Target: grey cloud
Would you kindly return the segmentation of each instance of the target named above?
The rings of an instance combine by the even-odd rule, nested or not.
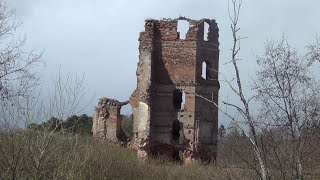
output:
[[[144,18],[161,18],[183,16],[197,19],[202,18],[216,18],[220,31],[220,71],[226,74],[232,74],[232,68],[223,65],[230,57],[231,38],[227,7],[227,0],[205,0],[201,1],[187,0],[163,0],[159,1],[143,0],[130,1],[120,0],[42,0],[12,0],[10,6],[17,10],[17,15],[24,23],[21,32],[26,32],[28,36],[28,46],[46,49],[44,59],[48,62],[44,74],[46,83],[57,72],[57,67],[61,64],[63,71],[68,72],[85,72],[88,91],[88,97],[96,94],[93,104],[84,112],[90,114],[98,98],[105,96],[122,100],[128,99],[136,85],[135,71],[138,60],[138,33],[144,29]],[[240,23],[242,35],[249,38],[242,41],[242,48],[241,57],[247,60],[242,62],[241,68],[245,69],[243,77],[247,81],[251,80],[249,76],[254,76],[255,62],[255,55],[262,54],[266,37],[280,37],[283,32],[289,34],[289,40],[300,48],[313,40],[315,34],[320,31],[320,26],[317,22],[320,13],[317,9],[320,2],[315,0],[300,1],[296,0],[279,0],[261,1],[247,0],[243,5]],[[229,100],[234,97],[230,95],[228,91],[223,90],[220,95],[222,99],[229,95]]]

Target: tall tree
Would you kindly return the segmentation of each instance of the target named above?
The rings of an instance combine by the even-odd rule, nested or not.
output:
[[[303,178],[303,165],[302,167],[303,154],[308,140],[304,133],[319,117],[320,103],[319,99],[320,93],[320,85],[311,73],[311,68],[316,59],[312,58],[307,58],[308,54],[304,56],[299,55],[297,50],[294,49],[288,42],[284,35],[278,43],[271,41],[267,41],[264,55],[258,58],[257,62],[261,69],[257,71],[257,80],[255,84],[255,88],[257,91],[258,99],[262,106],[261,111],[261,117],[263,121],[268,123],[273,129],[276,127],[278,131],[283,132],[282,135],[285,136],[285,140],[289,145],[291,150],[287,156],[287,160],[291,162],[293,174],[297,174],[295,178],[299,179]]]
[[[231,60],[227,63],[231,63],[234,71],[233,79],[236,83],[231,82],[233,81],[223,80],[228,84],[230,89],[236,94],[240,101],[240,104],[233,103],[222,101],[225,105],[235,109],[239,114],[239,118],[237,118],[231,114],[225,111],[217,104],[211,100],[196,94],[197,97],[203,98],[212,103],[223,113],[241,130],[242,135],[248,139],[253,150],[254,154],[254,158],[258,164],[258,168],[254,165],[245,160],[245,158],[241,157],[250,167],[254,169],[257,174],[259,175],[260,179],[265,180],[268,178],[268,171],[266,166],[266,162],[264,158],[264,148],[261,144],[260,137],[258,133],[257,126],[257,120],[252,114],[250,101],[255,97],[247,97],[244,92],[243,87],[243,83],[241,79],[239,65],[238,67],[239,57],[239,53],[241,49],[240,42],[243,38],[239,34],[239,24],[240,12],[242,5],[243,0],[230,0],[231,2],[228,7],[229,16],[231,24],[231,28],[233,44],[231,50]],[[232,149],[235,150],[235,148]]]

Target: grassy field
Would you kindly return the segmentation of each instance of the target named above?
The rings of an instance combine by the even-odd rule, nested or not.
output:
[[[208,165],[196,164],[185,166],[179,163],[171,161],[163,157],[151,158],[146,162],[138,162],[135,150],[113,145],[103,140],[95,140],[90,136],[84,136],[59,133],[51,133],[39,131],[17,131],[11,132],[0,133],[0,179],[103,179],[166,179],[202,179],[260,179],[253,168],[244,163],[242,159],[237,155],[229,150],[220,143],[217,161]],[[305,179],[317,179],[317,175],[320,175],[317,160],[310,170],[306,165]],[[251,149],[243,141],[240,151],[245,153],[241,155],[250,163],[254,165]],[[272,179],[291,179],[290,176],[283,178],[277,169],[273,169],[270,173]]]
[[[218,163],[207,165],[196,164],[187,166],[182,166],[181,164],[173,162],[163,157],[154,158],[145,163],[137,161],[136,150],[114,146],[102,141],[93,141],[89,138],[85,139],[82,139],[83,143],[83,147],[74,153],[73,160],[64,168],[65,172],[62,174],[70,174],[66,178],[77,179],[174,179],[172,180],[181,179],[255,179],[255,178],[250,171],[236,168],[232,169],[228,168],[224,168]]]
[[[151,159],[147,162],[138,162],[135,150],[112,145],[100,140],[93,140],[92,137],[74,136],[68,136],[53,134],[52,136],[36,135],[29,133],[20,132],[13,135],[2,134],[1,137],[0,174],[1,179],[176,179],[256,179],[254,172],[243,169],[235,168],[226,168],[221,164],[217,163],[206,165],[197,164],[186,166],[168,160],[160,157]]]

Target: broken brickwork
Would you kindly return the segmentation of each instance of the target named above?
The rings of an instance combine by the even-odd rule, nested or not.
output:
[[[94,137],[97,138],[106,139],[111,142],[117,143],[122,142],[126,142],[127,139],[121,128],[121,118],[120,111],[122,106],[127,104],[130,102],[120,102],[116,100],[107,98],[100,98],[99,101],[98,106],[95,108],[93,116],[93,123],[92,132]]]
[[[145,31],[140,33],[139,60],[137,71],[137,88],[133,93],[130,99],[134,120],[134,136],[133,143],[138,152],[138,158],[144,160],[152,155],[161,154],[170,156],[178,159],[181,158],[186,164],[196,160],[209,161],[216,158],[217,147],[218,113],[218,109],[206,99],[212,100],[218,104],[218,92],[219,88],[218,75],[219,55],[218,28],[215,20],[205,19],[198,20],[198,21],[181,17],[177,19],[165,19],[161,20],[147,19],[145,22]],[[180,39],[180,34],[177,30],[178,21],[185,21],[189,22],[189,28],[185,39]],[[208,34],[205,34],[204,24],[208,24]]]

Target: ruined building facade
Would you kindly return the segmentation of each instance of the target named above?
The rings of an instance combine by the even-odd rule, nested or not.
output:
[[[140,33],[139,42],[139,61],[137,71],[137,88],[131,96],[130,102],[134,119],[134,123],[133,128],[134,136],[131,143],[138,153],[138,159],[145,160],[150,156],[159,154],[169,156],[178,159],[182,159],[186,164],[195,160],[209,161],[216,158],[217,146],[218,116],[218,109],[211,101],[218,103],[218,96],[219,86],[218,77],[219,55],[218,28],[215,20],[205,19],[193,20],[181,17],[177,19],[164,19],[160,20],[148,19],[145,22],[145,31]],[[95,112],[94,124],[100,119],[102,121],[106,120],[106,125],[101,125],[100,130],[94,132],[104,132],[106,139],[115,139],[117,136],[119,121],[117,118],[120,114],[119,108],[122,104],[118,102],[113,105],[98,106]],[[189,29],[186,35],[185,39],[180,38],[180,33],[177,31],[178,21],[187,21],[189,24]],[[108,109],[112,116],[104,117],[104,109]],[[205,33],[205,23],[208,27],[208,33]],[[108,118],[110,121],[111,125],[108,124]]]
[[[127,138],[124,132],[122,131],[121,126],[122,117],[120,113],[121,107],[129,103],[129,101],[124,102],[120,102],[114,99],[104,98],[100,98],[99,101],[98,106],[94,108],[93,119],[93,124],[92,129],[93,137],[96,138],[106,139],[111,142],[116,143],[121,142],[126,144]]]
[[[218,28],[215,20],[204,19],[197,21],[181,17],[177,19],[170,19],[156,20],[150,19],[145,21],[145,31],[140,33],[139,60],[137,72],[137,88],[132,95],[130,101],[133,110],[134,122],[134,143],[138,151],[138,158],[145,159],[154,154],[162,154],[176,156],[180,155],[186,164],[194,160],[210,160],[216,157],[217,148],[218,110],[211,101],[218,103],[218,92],[219,88],[218,75],[219,55]],[[177,27],[179,20],[184,20],[189,22],[189,28],[185,39],[181,39]],[[206,23],[210,26],[207,34],[204,34],[205,30],[204,27]],[[204,66],[206,71],[201,70]],[[204,40],[206,35],[208,40]]]

